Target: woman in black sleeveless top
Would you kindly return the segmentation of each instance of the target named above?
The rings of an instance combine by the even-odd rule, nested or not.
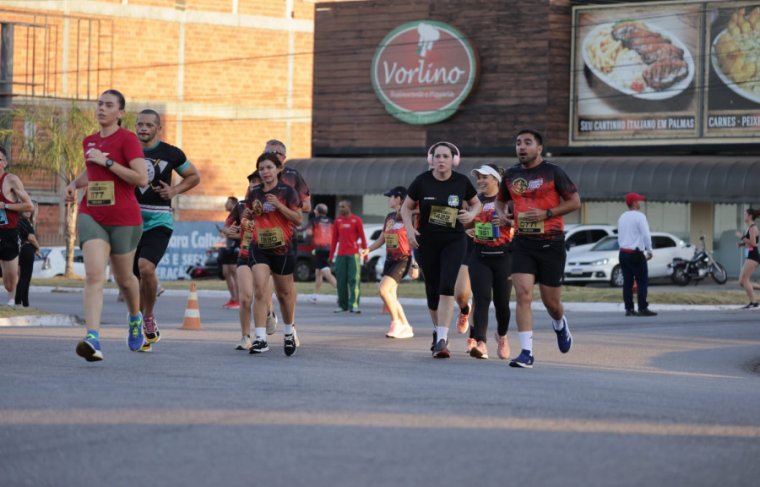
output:
[[[16,289],[15,296],[15,306],[29,307],[29,288],[31,280],[35,255],[39,252],[40,247],[35,235],[34,227],[38,208],[37,203],[33,201],[34,209],[32,212],[23,212],[18,223],[19,235],[21,244],[19,258],[19,278]]]

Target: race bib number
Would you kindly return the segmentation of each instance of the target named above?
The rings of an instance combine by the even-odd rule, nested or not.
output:
[[[94,182],[89,182],[87,189],[87,200],[88,206],[111,206],[115,204],[115,200],[114,181],[96,181]]]
[[[429,222],[436,225],[453,228],[455,227],[457,214],[457,209],[450,207],[436,205],[432,205],[430,213]]]
[[[488,222],[475,222],[475,239],[483,241],[491,241],[497,239],[494,235],[494,227],[492,223]]]
[[[399,247],[399,242],[398,235],[396,234],[390,234],[386,233],[385,236],[385,242],[387,249],[398,249]]]
[[[283,232],[281,228],[271,228],[269,229],[264,229],[258,230],[258,235],[257,244],[260,249],[273,249],[285,245],[285,241],[283,236]]]
[[[519,214],[517,216],[518,232],[524,234],[545,234],[544,225],[544,221],[538,221],[532,222],[523,220]]]

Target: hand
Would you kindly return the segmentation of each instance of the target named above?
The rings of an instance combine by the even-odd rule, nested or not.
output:
[[[462,225],[466,225],[468,224],[474,220],[474,216],[469,212],[465,210],[461,209],[463,210],[459,210],[457,218]]]
[[[742,238],[743,236],[743,235],[740,231],[736,231],[735,234],[736,237],[738,238]]]
[[[645,254],[646,256],[646,260],[651,260],[653,256],[653,253],[651,251],[647,251]]]
[[[282,204],[275,194],[267,194],[266,197],[266,202],[278,209],[282,206]]]
[[[364,248],[360,249],[360,256],[365,259],[366,259],[369,253],[370,252],[368,248]]]
[[[73,183],[68,185],[67,186],[65,190],[65,201],[68,203],[74,203],[76,200],[77,194],[77,190]]]
[[[466,235],[471,238],[474,238],[475,234],[475,232],[474,228],[469,228],[465,230]]]
[[[243,212],[241,216],[241,219],[245,219],[250,220],[254,217],[254,213],[252,209],[246,207]]]
[[[171,200],[177,193],[176,189],[172,185],[168,184],[163,181],[159,181],[161,187],[157,192],[163,199],[167,200]]]
[[[530,209],[530,210],[521,214],[521,218],[529,222],[535,222],[542,221],[546,219],[546,210],[536,209]]]
[[[105,167],[108,154],[103,152],[96,148],[91,148],[93,149],[88,150],[86,154],[86,161],[94,163],[101,166]]]
[[[420,274],[419,266],[416,263],[411,266],[410,273],[410,277],[414,280],[418,279]]]

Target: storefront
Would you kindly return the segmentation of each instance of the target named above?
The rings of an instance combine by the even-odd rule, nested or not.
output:
[[[320,4],[316,5],[312,158],[289,162],[303,172],[314,193],[324,198],[350,197],[368,221],[380,220],[386,209],[381,193],[394,185],[407,184],[426,168],[425,150],[437,140],[450,140],[462,148],[462,172],[484,162],[495,162],[505,167],[514,164],[513,137],[520,128],[532,127],[544,132],[546,157],[562,165],[579,187],[584,204],[568,221],[587,223],[615,223],[623,208],[622,197],[631,190],[648,195],[645,209],[653,229],[671,232],[697,243],[701,233],[733,276],[738,273],[740,259],[733,232],[742,227],[743,209],[760,200],[760,68],[752,71],[747,46],[760,39],[760,2],[636,2],[616,5],[544,0],[540,2],[466,0],[400,3],[381,1]]]

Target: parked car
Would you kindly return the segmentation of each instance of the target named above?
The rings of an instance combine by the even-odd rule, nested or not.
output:
[[[587,251],[598,241],[607,236],[612,236],[617,234],[617,229],[615,225],[597,224],[569,224],[565,226],[565,242],[568,254],[573,253],[574,254]]]
[[[204,260],[194,265],[188,266],[186,270],[191,279],[224,279],[222,268],[219,264],[219,255],[224,246],[223,244],[217,244],[206,249]]]
[[[38,278],[47,278],[65,275],[66,259],[66,246],[56,246],[54,247],[40,247],[40,255],[35,255],[35,259],[33,263],[33,271],[32,276]],[[81,277],[85,277],[85,269],[82,251],[79,247],[75,247],[73,267],[74,273]],[[106,266],[106,277],[110,272],[110,266]]]
[[[623,283],[623,278],[619,263],[619,248],[617,236],[608,236],[598,242],[585,252],[568,255],[564,273],[564,282],[568,284],[596,282],[607,282],[614,287],[620,287]],[[676,236],[668,233],[652,232],[653,258],[648,262],[649,278],[656,278],[667,277],[669,273],[669,265],[675,257],[688,259],[692,257],[694,251],[693,247]]]

